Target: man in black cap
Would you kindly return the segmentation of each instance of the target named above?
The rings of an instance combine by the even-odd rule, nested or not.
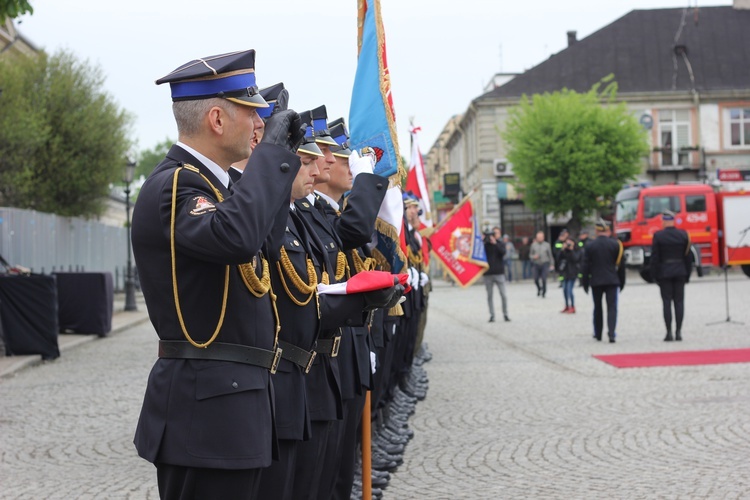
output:
[[[268,106],[255,87],[254,50],[247,50],[190,61],[156,82],[170,84],[179,138],[143,185],[134,209],[132,223],[133,250],[149,315],[159,338],[159,357],[150,374],[134,442],[140,456],[155,464],[161,498],[254,498],[262,468],[270,466],[275,445],[271,378],[281,354],[274,334],[277,326],[269,288],[268,264],[260,249],[279,213],[288,210],[292,183],[301,163],[294,151],[305,133],[296,111],[282,111],[267,121],[262,142],[253,144],[254,130],[265,127],[256,110]],[[254,148],[246,173],[229,190],[229,165],[248,157]]]
[[[662,230],[656,232],[653,238],[650,268],[652,277],[659,284],[663,305],[663,315],[667,331],[664,341],[682,341],[681,329],[684,313],[684,287],[690,276],[692,261],[690,249],[691,243],[689,235],[686,231],[675,227],[675,213],[666,210],[662,215]],[[675,319],[675,337],[672,336],[672,303],[674,303]]]
[[[602,341],[603,321],[602,297],[606,297],[607,307],[607,320],[609,343],[615,343],[617,318],[618,290],[622,290],[625,285],[625,271],[623,259],[623,245],[619,240],[612,238],[608,223],[600,218],[596,224],[596,239],[587,245],[583,256],[582,273],[582,281],[584,290],[587,294],[590,286],[592,290],[594,305],[594,338],[598,341]]]

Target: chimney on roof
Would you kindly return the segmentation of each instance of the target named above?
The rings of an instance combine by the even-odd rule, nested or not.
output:
[[[733,8],[736,10],[746,10],[750,9],[750,0],[733,0]]]
[[[567,31],[567,36],[568,46],[569,48],[571,46],[577,42],[577,31]],[[742,0],[735,0],[736,2]]]

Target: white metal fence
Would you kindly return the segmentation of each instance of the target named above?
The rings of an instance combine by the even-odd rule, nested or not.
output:
[[[29,268],[35,273],[45,274],[68,271],[112,272],[116,290],[123,287],[123,277],[127,259],[127,237],[126,228],[106,225],[96,221],[67,217],[16,208],[0,207],[0,253],[10,265],[19,265]]]

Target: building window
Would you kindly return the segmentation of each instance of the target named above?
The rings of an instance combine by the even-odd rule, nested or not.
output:
[[[690,142],[691,133],[690,126],[690,109],[681,109],[679,110],[659,110],[659,125],[660,149],[662,158],[661,165],[666,167],[679,166],[688,166],[690,162],[689,151],[682,149],[691,147]]]
[[[745,147],[750,146],[750,108],[728,108],[730,136],[730,147]]]

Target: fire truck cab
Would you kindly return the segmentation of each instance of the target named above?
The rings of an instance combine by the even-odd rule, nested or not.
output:
[[[623,189],[616,195],[615,220],[615,231],[625,248],[626,265],[639,270],[642,277],[647,281],[651,281],[649,266],[653,236],[656,231],[662,229],[661,215],[666,209],[676,213],[675,223],[676,227],[686,230],[690,235],[693,246],[692,250],[694,262],[700,277],[704,268],[720,265],[718,243],[720,230],[717,209],[716,195],[710,185],[702,184],[674,184],[648,187],[640,186]]]

